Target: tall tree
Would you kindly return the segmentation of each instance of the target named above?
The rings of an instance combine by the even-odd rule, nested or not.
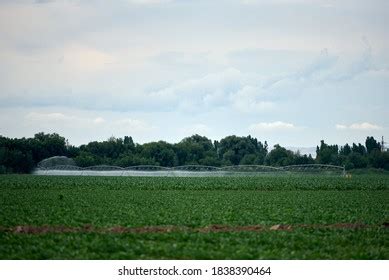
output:
[[[366,146],[367,153],[372,153],[374,151],[381,151],[381,144],[374,139],[374,137],[367,137],[365,144]]]
[[[339,164],[338,151],[338,145],[329,145],[324,142],[324,140],[321,140],[320,148],[319,145],[316,150],[316,161],[321,164],[328,164],[337,165]]]

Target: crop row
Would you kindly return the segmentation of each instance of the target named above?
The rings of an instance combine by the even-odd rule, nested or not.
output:
[[[69,188],[83,190],[93,190],[99,186],[107,190],[212,190],[258,190],[271,191],[278,190],[282,191],[289,190],[389,190],[389,175],[362,175],[349,178],[337,176],[317,176],[313,175],[297,176],[267,176],[245,177],[147,177],[88,177],[66,176],[46,176],[13,175],[9,176],[0,176],[0,189],[31,189],[35,190],[40,189],[46,190],[51,189],[64,189]]]

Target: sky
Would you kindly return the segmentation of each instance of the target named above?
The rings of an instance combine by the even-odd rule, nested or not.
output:
[[[198,133],[216,141],[228,135],[253,136],[272,145],[279,144],[289,147],[314,147],[323,139],[331,145],[365,141],[366,136],[389,137],[389,1],[383,0],[273,0],[118,0],[114,1],[92,0],[0,0],[0,135],[11,137],[32,137],[36,132],[59,133],[75,145],[116,137],[132,136],[135,142],[140,143],[162,140],[175,143],[188,136]]]

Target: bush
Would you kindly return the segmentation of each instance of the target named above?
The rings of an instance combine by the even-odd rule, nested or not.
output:
[[[4,165],[0,165],[0,174],[6,174],[7,172],[6,171],[6,167]]]

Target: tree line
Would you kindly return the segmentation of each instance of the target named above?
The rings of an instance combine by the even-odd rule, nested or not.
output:
[[[66,156],[73,159],[79,167],[98,165],[114,165],[124,167],[139,165],[155,165],[169,167],[184,165],[203,165],[219,167],[233,165],[258,165],[281,166],[300,164],[328,164],[344,166],[348,169],[361,168],[376,168],[389,170],[389,152],[381,152],[381,145],[372,137],[367,137],[365,144],[328,145],[323,141],[317,146],[315,159],[310,155],[302,155],[298,152],[294,152],[276,144],[270,151],[266,141],[262,142],[252,137],[227,136],[219,141],[213,141],[204,136],[196,135],[185,138],[177,143],[173,144],[162,141],[140,144],[136,144],[130,136],[119,138],[112,137],[105,141],[94,141],[78,147],[69,144],[65,138],[55,133],[47,134],[41,132],[36,134],[31,138],[9,138],[0,136],[0,173],[30,173],[41,160],[54,156]]]

